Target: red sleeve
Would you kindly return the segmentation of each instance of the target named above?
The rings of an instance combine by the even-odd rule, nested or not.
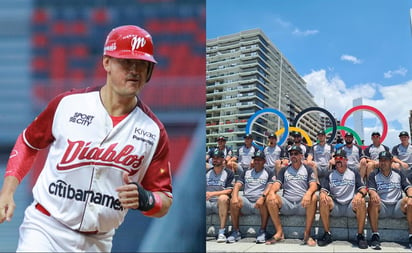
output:
[[[30,170],[37,154],[38,150],[33,149],[26,145],[23,140],[21,133],[17,139],[13,149],[11,153],[7,164],[5,176],[13,176],[17,178],[20,183],[27,174]]]
[[[52,127],[56,110],[60,102],[64,97],[72,94],[81,93],[85,92],[99,89],[99,87],[93,87],[95,88],[74,89],[70,91],[60,94],[50,101],[45,110],[39,114],[36,118],[26,129],[24,133],[23,137],[27,145],[35,149],[43,149],[49,146],[53,142],[55,138],[52,134]]]
[[[159,144],[156,149],[155,154],[143,179],[142,184],[143,188],[154,192],[156,191],[167,192],[172,193],[172,181],[170,165],[169,158],[169,140],[167,134],[163,126],[161,129],[161,134]]]
[[[54,142],[54,138],[52,134],[52,128],[54,116],[57,107],[59,103],[64,96],[64,94],[61,94],[53,99],[48,105],[45,110],[38,115],[35,119],[26,129],[23,136],[26,144],[35,149],[42,149],[48,147],[50,143]]]

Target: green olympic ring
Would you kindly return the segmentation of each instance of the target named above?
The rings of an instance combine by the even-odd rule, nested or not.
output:
[[[344,126],[337,126],[337,129],[340,130],[344,130],[353,134],[355,139],[356,139],[357,143],[360,147],[362,144],[363,146],[362,141],[360,137],[355,131],[348,127]],[[332,131],[333,129],[333,127],[328,127],[330,128],[325,129],[325,132],[326,134]]]

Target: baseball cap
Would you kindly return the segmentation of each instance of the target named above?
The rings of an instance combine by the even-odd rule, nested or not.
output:
[[[379,132],[372,132],[371,136],[378,135],[376,136],[381,136]]]
[[[404,136],[408,136],[409,138],[409,136],[408,132],[404,131],[401,131],[399,135],[399,137]]]
[[[301,137],[302,136],[300,132],[297,131],[293,131],[292,133],[291,131],[291,135],[295,137],[296,136],[300,136]]]
[[[216,148],[213,152],[213,153],[212,157],[216,157],[223,158],[225,157],[224,152]]]
[[[221,140],[226,141],[226,138],[223,136],[219,136],[217,139],[217,141]]]
[[[354,135],[352,133],[348,132],[346,132],[345,137],[354,137]]]
[[[265,159],[265,155],[264,152],[259,149],[253,154],[255,155],[251,158],[260,158]]]
[[[252,138],[253,140],[253,138],[252,134],[246,134],[245,133],[244,138]]]
[[[277,135],[273,133],[272,133],[267,137],[270,138],[277,138]]]
[[[379,153],[379,159],[392,159],[392,157],[393,157],[391,153],[386,151],[383,151]]]
[[[317,135],[325,135],[326,134],[324,130],[319,130],[321,131],[318,131]]]
[[[338,149],[334,155],[334,157],[342,157],[346,158],[347,156],[345,150],[341,149]]]
[[[295,145],[293,145],[289,148],[288,152],[296,151],[302,154],[302,150],[299,146]]]

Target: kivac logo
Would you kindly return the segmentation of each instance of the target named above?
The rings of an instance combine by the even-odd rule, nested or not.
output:
[[[150,132],[140,128],[135,128],[134,135],[133,134],[133,139],[134,139],[149,143],[149,144],[153,145],[155,140],[156,140],[157,136],[154,134]]]

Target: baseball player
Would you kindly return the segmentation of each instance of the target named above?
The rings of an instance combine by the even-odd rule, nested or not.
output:
[[[315,246],[316,242],[311,236],[311,229],[315,216],[317,205],[317,196],[315,193],[318,189],[318,185],[316,176],[311,167],[303,163],[303,151],[299,145],[293,145],[289,150],[289,154],[291,165],[281,168],[269,191],[266,203],[272,222],[274,225],[276,232],[271,239],[266,242],[266,244],[272,244],[284,240],[284,235],[279,213],[280,214],[287,215],[295,215],[306,216],[306,221],[303,239],[304,244],[311,246]],[[281,197],[277,192],[283,187],[283,193]]]
[[[163,125],[153,113],[137,96],[146,83],[150,80],[155,63],[152,38],[147,31],[137,26],[128,25],[115,28],[109,33],[105,42],[102,63],[107,75],[106,83],[101,87],[66,92],[54,98],[38,116],[19,136],[12,151],[7,165],[4,182],[0,196],[0,222],[9,221],[12,217],[15,207],[13,196],[18,185],[29,171],[39,150],[49,148],[49,152],[41,172],[33,188],[33,203],[26,209],[24,220],[20,228],[20,235],[17,251],[54,252],[70,252],[81,251],[110,252],[115,229],[121,225],[128,210],[135,209],[150,217],[162,217],[167,213],[172,203],[171,175],[169,161],[169,142],[167,133]]]
[[[329,171],[331,166],[330,161],[332,158],[334,153],[334,149],[333,145],[326,142],[326,134],[324,130],[322,130],[317,133],[318,142],[310,149],[310,152],[313,158],[313,165],[314,163],[313,169],[317,176],[319,181],[324,177],[325,177],[328,172]]]
[[[381,151],[378,156],[379,162],[379,167],[370,174],[367,184],[368,186],[370,199],[368,205],[368,213],[369,221],[372,233],[371,240],[371,247],[375,249],[381,249],[380,244],[380,239],[378,227],[379,219],[382,219],[386,217],[401,218],[407,218],[410,248],[412,246],[412,186],[407,178],[398,170],[391,167],[393,157],[391,153],[386,151]],[[404,192],[406,196],[403,195]]]
[[[360,174],[362,179],[364,179],[366,174],[366,159],[364,156],[363,150],[360,146],[353,142],[354,138],[353,134],[349,132],[346,132],[344,139],[345,140],[345,144],[338,149],[337,150],[343,149],[345,151],[347,158],[347,164],[348,168],[350,168],[354,170],[357,170]],[[330,162],[334,167],[335,163],[335,162],[333,158]]]
[[[285,156],[284,151],[277,143],[277,135],[273,133],[268,136],[269,141],[268,142],[269,145],[264,148],[264,152],[266,159],[265,167],[269,168],[272,171],[276,171],[276,175],[280,169],[282,165],[282,160],[283,160]]]
[[[257,151],[253,145],[253,138],[252,134],[246,134],[244,137],[244,145],[241,146],[237,151],[237,155],[235,155],[237,158],[238,165],[244,170],[246,170],[250,169],[253,164],[253,158],[252,158],[255,152]]]
[[[380,152],[385,151],[390,152],[389,147],[385,146],[387,145],[382,144],[380,138],[381,136],[379,132],[374,132],[371,134],[372,144],[365,148],[364,153],[364,154],[366,158],[366,178],[368,178],[369,174],[379,165],[378,156]]]
[[[220,222],[219,232],[217,238],[217,242],[226,242],[225,229],[228,215],[229,207],[230,195],[232,192],[235,179],[233,171],[227,168],[225,168],[224,164],[225,154],[221,150],[215,149],[212,155],[213,163],[213,167],[206,171],[206,215],[215,213],[219,214]]]
[[[302,160],[304,164],[309,166],[313,169],[314,167],[313,156],[311,152],[311,147],[302,141],[302,134],[298,131],[293,131],[289,134],[293,137],[293,144],[291,145],[299,146],[302,150],[303,153]],[[289,154],[288,150],[290,149],[286,148],[286,154]],[[290,161],[290,157],[286,158]]]
[[[401,142],[392,148],[393,162],[393,167],[397,169],[401,169],[407,174],[409,174],[411,170],[412,166],[412,146],[409,141],[410,138],[408,132],[404,131],[400,131],[399,138]]]
[[[236,182],[233,189],[230,207],[230,212],[233,228],[231,235],[227,239],[227,243],[233,243],[241,239],[241,235],[239,225],[239,221],[240,215],[260,214],[261,222],[259,231],[256,238],[256,243],[265,243],[266,237],[266,229],[268,222],[268,211],[265,204],[265,199],[273,182],[274,177],[274,172],[264,167],[265,161],[265,156],[263,151],[257,149],[253,156],[254,162],[254,167],[248,170],[245,170],[241,176]],[[243,194],[239,194],[243,186]]]
[[[209,149],[206,155],[206,169],[213,167],[213,154],[215,150],[219,150],[223,152],[225,155],[226,166],[229,162],[231,160],[233,153],[232,149],[230,147],[226,146],[226,141],[227,141],[226,137],[222,136],[219,136],[217,139],[217,146]]]
[[[330,216],[337,217],[356,217],[357,221],[358,229],[357,239],[358,247],[365,250],[368,246],[367,242],[363,233],[365,224],[366,212],[366,202],[364,198],[367,194],[367,190],[361,179],[360,175],[357,171],[347,168],[347,163],[346,152],[340,148],[334,155],[336,163],[335,170],[328,171],[327,175],[321,179],[321,189],[319,195],[319,210],[324,230],[324,234],[318,241],[318,246],[326,246],[332,242],[332,236],[330,232]]]

